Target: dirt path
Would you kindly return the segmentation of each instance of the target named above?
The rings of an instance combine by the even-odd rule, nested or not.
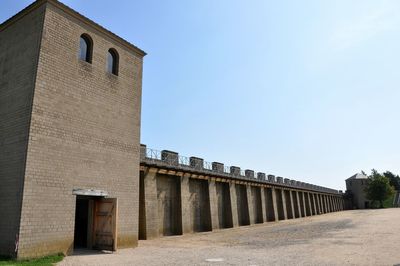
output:
[[[70,265],[393,265],[400,264],[400,208],[396,209],[347,211],[287,221],[262,224],[212,232],[192,234],[182,236],[166,237],[155,240],[140,241],[138,248],[121,250],[113,254],[85,254],[67,257],[59,266]]]

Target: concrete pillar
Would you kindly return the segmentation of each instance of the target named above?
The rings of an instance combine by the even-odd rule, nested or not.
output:
[[[283,210],[284,220],[287,220],[288,218],[286,204],[286,200],[287,200],[284,192],[286,192],[282,189],[279,191],[281,191],[281,195],[282,199]]]
[[[308,200],[310,212],[310,216],[314,215],[313,212],[313,208],[311,199],[310,194],[308,191],[306,197],[308,197]]]
[[[234,227],[238,227],[239,225],[238,215],[237,204],[237,197],[236,192],[235,183],[231,182],[229,182],[230,194],[231,207],[232,219],[232,226]]]
[[[298,200],[297,195],[297,191],[293,190],[292,189],[291,194],[293,201],[293,208],[294,206],[293,211],[295,216],[293,217],[296,218],[300,218],[301,216],[301,214],[299,212]]]
[[[325,214],[326,212],[324,205],[323,199],[323,195],[321,194],[319,194],[319,199],[321,207],[321,210],[322,214]]]
[[[336,196],[332,196],[332,199],[334,212],[338,211],[337,210],[336,207],[337,209],[336,202]]]
[[[264,224],[266,221],[267,223],[267,200],[265,194],[266,196],[266,191],[264,187],[259,188],[261,189],[261,200],[262,216]]]
[[[215,180],[214,178],[211,178],[208,183],[209,187],[209,194],[210,208],[211,220],[212,230],[219,229],[219,224],[218,205],[218,199]]]
[[[277,201],[277,197],[275,188],[272,187],[271,189],[272,195],[272,201],[273,209],[274,213],[275,221],[278,221],[279,220]]]
[[[295,191],[296,195],[297,205],[298,207],[299,217],[304,217],[303,211],[301,207],[301,202],[300,195],[299,191]]]
[[[337,211],[340,211],[340,200],[339,202],[340,198],[338,197],[336,197]]]
[[[332,196],[331,195],[328,197],[330,206],[331,212],[334,212],[334,207],[333,209],[334,206],[333,205]]]
[[[319,209],[319,205],[317,197],[317,194],[315,193],[313,193],[314,200],[315,204],[316,214],[319,215],[320,213]]]
[[[251,189],[252,189],[251,185],[247,184],[246,186],[247,196],[248,208],[249,216],[249,220],[250,224],[255,224],[255,220],[254,205],[254,197],[253,197]]]
[[[290,202],[292,215],[290,216],[294,219],[296,218],[295,213],[294,207],[295,208],[293,195],[291,190],[287,190],[289,191],[289,194]]]
[[[329,205],[328,195],[325,195],[325,200],[327,208],[327,212],[330,213],[331,212],[330,203]]]
[[[184,234],[193,232],[191,217],[191,202],[190,198],[189,181],[189,177],[185,176],[181,176],[181,199],[182,219],[182,233]]]
[[[310,193],[312,194],[310,195],[312,199],[313,211],[314,215],[318,215],[317,205],[315,195],[314,193]]]
[[[306,217],[308,216],[307,214],[307,210],[305,196],[305,192],[303,192],[305,191],[301,192],[303,204],[302,203],[303,208],[303,212],[304,216],[302,217]]]
[[[322,199],[322,195],[320,194],[318,194],[319,202],[321,209],[321,213],[324,214],[325,212],[323,203]]]
[[[159,224],[158,209],[157,188],[157,184],[156,180],[157,174],[157,169],[150,169],[144,173],[143,181],[144,183],[144,210],[145,234],[144,238],[148,239],[159,238]]]
[[[311,193],[309,192],[307,192],[308,201],[310,204],[310,211],[312,217],[314,214],[314,207],[312,201]]]
[[[315,203],[313,195],[313,193],[308,193],[309,196],[310,194],[311,209],[311,211],[312,215],[316,215],[317,214],[316,212]]]
[[[335,196],[331,196],[332,203],[333,207],[333,211],[336,212],[336,207]]]
[[[315,204],[313,196],[313,193],[309,193],[310,200],[312,209],[312,211],[311,209],[312,215],[316,215],[315,208]]]
[[[315,202],[316,200],[317,210],[317,214],[320,215],[322,213],[320,204],[319,200],[319,196],[318,194],[314,194]]]

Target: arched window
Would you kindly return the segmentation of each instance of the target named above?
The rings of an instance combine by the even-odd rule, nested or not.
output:
[[[82,34],[80,37],[80,38],[79,59],[87,62],[90,63],[92,62],[93,42],[92,39],[86,34]]]
[[[118,71],[119,57],[117,52],[115,49],[111,48],[112,49],[109,49],[107,56],[107,70],[110,74],[111,73],[115,75],[118,75]]]

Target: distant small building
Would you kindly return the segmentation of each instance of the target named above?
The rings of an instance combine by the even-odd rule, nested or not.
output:
[[[362,173],[358,173],[346,179],[346,187],[347,191],[351,193],[352,197],[352,208],[355,209],[362,209],[369,208],[370,204],[370,202],[366,197],[364,190],[368,182],[368,177]]]

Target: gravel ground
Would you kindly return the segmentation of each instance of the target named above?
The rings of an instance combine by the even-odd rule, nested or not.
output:
[[[395,209],[346,211],[292,220],[254,225],[212,232],[191,234],[180,236],[166,237],[154,240],[140,241],[138,247],[134,249],[123,249],[113,254],[89,253],[82,252],[76,255],[67,257],[58,266],[71,265],[337,265],[400,265],[400,208]]]

